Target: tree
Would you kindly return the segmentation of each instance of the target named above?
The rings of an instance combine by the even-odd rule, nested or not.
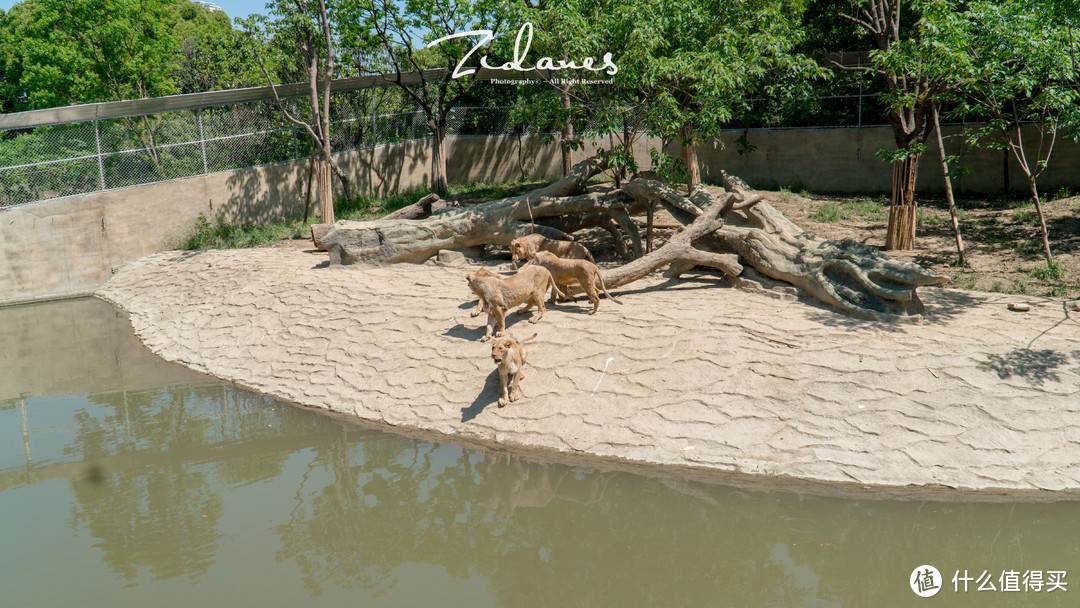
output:
[[[1080,66],[1077,62],[1080,45],[1074,30],[1075,13],[1059,13],[1055,8],[1057,3],[1038,0],[989,1],[970,2],[965,13],[967,31],[962,44],[968,59],[963,75],[961,111],[988,117],[988,122],[971,130],[971,142],[1006,149],[1011,153],[1024,175],[1039,221],[1043,253],[1048,265],[1054,263],[1037,184],[1038,178],[1047,167],[1058,139],[1063,136],[1075,138],[1080,136],[1080,93],[1076,86],[1080,77]],[[1024,136],[1034,130],[1034,142]]]
[[[531,47],[537,55],[555,58],[568,63],[579,62],[586,57],[592,57],[599,65],[603,54],[620,48],[619,33],[614,30],[613,15],[622,0],[571,0],[563,2],[525,1],[512,3],[511,23],[531,23],[535,28]],[[628,114],[637,115],[632,101],[618,85],[581,84],[574,82],[580,71],[570,74],[557,71],[550,74],[547,87],[525,91],[527,98],[524,102],[525,114],[543,132],[559,131],[558,141],[562,160],[562,175],[568,175],[574,163],[574,151],[583,147],[583,143],[575,134],[575,122],[581,124],[587,120],[591,125],[599,125],[617,133],[616,124]],[[628,149],[632,141],[620,141],[623,150]],[[503,48],[502,54],[512,54],[512,49]],[[595,74],[586,72],[586,80],[591,80]],[[603,73],[602,79],[611,77]]]
[[[397,77],[395,83],[424,113],[432,141],[430,188],[441,195],[446,193],[447,179],[445,140],[448,114],[469,92],[475,84],[475,72],[459,77],[455,73],[459,64],[469,55],[480,37],[476,32],[482,30],[497,31],[501,22],[491,3],[485,0],[404,0],[342,0],[338,16],[342,28],[343,46],[354,51],[349,53],[351,57],[368,58],[368,62],[355,66],[359,73],[378,73],[387,65]],[[445,68],[447,72],[436,81],[411,82],[401,77],[404,72],[420,72],[433,68]],[[474,62],[480,58],[473,55]]]
[[[170,5],[175,25],[171,28],[179,42],[179,46],[175,50],[175,82],[180,93],[192,93],[258,86],[263,81],[263,76],[256,63],[251,61],[254,51],[251,47],[253,40],[242,31],[233,28],[227,16],[222,11],[212,11],[186,0],[181,0]]]
[[[877,48],[870,54],[872,64],[870,68],[835,65],[842,69],[873,72],[883,80],[886,89],[882,96],[888,107],[886,118],[892,128],[896,149],[892,151],[882,150],[878,155],[893,163],[892,200],[886,238],[886,249],[908,250],[915,247],[916,201],[914,192],[920,158],[933,127],[932,114],[936,98],[951,84],[948,62],[940,61],[938,40],[933,37],[935,19],[948,12],[952,3],[935,0],[924,2],[909,2],[909,7],[924,11],[922,17],[910,26],[902,22],[903,0],[862,0],[851,5],[860,9],[840,16],[868,32]]]
[[[19,85],[21,79],[22,67],[21,46],[26,43],[20,40],[17,31],[25,28],[19,22],[25,19],[26,10],[23,3],[13,6],[10,12],[5,13],[0,8],[0,113],[23,111],[30,108],[27,97]]]
[[[145,2],[138,0],[82,0],[75,2],[60,0],[28,0],[12,9],[10,39],[15,43],[16,55],[7,60],[8,72],[18,76],[14,98],[24,100],[29,109],[104,101],[147,98],[172,94],[176,91],[173,75],[173,52],[178,44],[168,28],[171,18],[164,2]],[[162,118],[145,116],[123,118],[129,130],[139,141],[158,174],[164,176],[155,134]]]
[[[664,2],[630,1],[620,4],[611,32],[626,32],[618,41],[623,51],[618,58],[619,71],[615,78],[617,82],[636,92],[636,98],[643,100],[645,126],[657,135],[680,144],[690,187],[701,182],[696,149],[704,139],[717,136],[747,92],[770,71],[794,70],[811,71],[813,66],[790,52],[799,39],[798,18],[801,4],[771,0],[672,0]]]
[[[252,15],[245,19],[237,19],[247,32],[265,47],[268,37],[291,40],[300,52],[307,78],[309,107],[311,114],[310,122],[301,121],[289,111],[278,95],[274,81],[266,66],[262,52],[256,53],[256,58],[273,92],[275,100],[285,117],[290,123],[303,127],[312,139],[317,152],[317,159],[314,163],[321,220],[324,224],[332,224],[335,220],[332,192],[332,146],[330,128],[330,84],[333,78],[335,63],[334,35],[331,29],[329,12],[325,0],[319,0],[316,5],[309,0],[276,0],[269,5],[273,20],[261,15]]]

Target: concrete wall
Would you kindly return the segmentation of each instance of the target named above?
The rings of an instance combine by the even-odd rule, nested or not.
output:
[[[889,192],[891,188],[891,167],[875,155],[881,148],[896,149],[890,127],[873,127],[869,128],[795,129],[755,129],[726,132],[717,142],[710,142],[700,147],[699,152],[703,181],[719,180],[720,168],[739,176],[756,187],[802,189],[814,192]],[[973,172],[953,182],[954,192],[973,194],[997,194],[1004,190],[1004,167],[1008,164],[1010,190],[1027,193],[1026,179],[1010,153],[980,148],[969,149],[963,143],[959,128],[945,127],[943,131],[947,153],[960,156],[960,164],[972,168]],[[1067,186],[1075,191],[1080,185],[1080,146],[1071,141],[1059,140],[1046,170],[1038,179],[1039,191],[1053,193],[1058,187]],[[921,158],[917,189],[921,192],[942,192],[944,187],[936,140]],[[1035,129],[1024,129],[1027,154],[1034,160],[1038,139]],[[750,145],[757,146],[752,153],[739,155],[735,140],[745,133]],[[680,154],[678,147],[673,146],[672,154]]]
[[[222,214],[229,219],[271,220],[289,215],[303,196],[301,177],[306,177],[304,162],[291,162],[62,198],[0,210],[0,305],[89,294],[105,283],[115,270],[124,264],[161,250],[173,247],[187,234],[200,212],[212,217]]]
[[[302,215],[307,161],[296,161],[44,201],[0,211],[0,305],[84,295],[94,292],[122,265],[155,252],[176,246],[189,232],[200,212],[212,218],[259,222]],[[892,169],[874,155],[878,149],[894,147],[889,127],[856,129],[750,130],[745,132],[754,152],[740,156],[735,141],[744,131],[732,131],[699,149],[704,180],[718,181],[721,167],[758,187],[800,189],[823,192],[888,192]],[[562,172],[558,145],[543,143],[543,137],[504,136],[451,138],[447,141],[448,175],[450,182],[536,180],[556,179]],[[425,185],[430,172],[429,142],[414,141],[336,155],[338,165],[352,180],[356,190],[383,193]],[[976,171],[954,184],[959,193],[998,193],[1003,188],[1003,152],[977,149],[961,151],[962,162]],[[1065,185],[1080,190],[1080,145],[1061,141],[1040,183],[1043,192]],[[943,185],[935,147],[923,158],[918,186],[921,191],[940,191]],[[634,149],[641,168],[649,168],[648,149],[660,145],[654,138],[643,138]],[[1014,161],[1009,162],[1011,188],[1022,191],[1027,187]],[[609,147],[616,142],[605,139],[589,142],[577,158],[593,153],[598,146]],[[959,138],[950,138],[953,152],[959,151]]]

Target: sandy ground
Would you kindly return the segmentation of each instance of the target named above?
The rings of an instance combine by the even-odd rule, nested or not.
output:
[[[158,356],[300,405],[333,410],[404,429],[424,429],[483,444],[509,445],[612,460],[765,476],[780,482],[806,480],[864,487],[938,487],[1080,496],[1080,313],[1059,301],[1023,296],[927,288],[919,290],[929,314],[922,324],[892,325],[855,320],[802,301],[786,301],[727,287],[709,275],[673,283],[654,276],[615,291],[625,305],[603,300],[598,314],[590,316],[583,301],[551,308],[537,325],[511,313],[509,333],[519,338],[540,333],[528,346],[529,367],[521,401],[498,408],[499,382],[487,343],[481,342],[484,317],[470,317],[474,299],[463,278],[470,269],[422,265],[328,267],[326,255],[294,246],[246,250],[159,253],[126,266],[96,295],[128,311],[136,333]],[[1008,303],[1030,302],[1030,312],[1010,312]]]

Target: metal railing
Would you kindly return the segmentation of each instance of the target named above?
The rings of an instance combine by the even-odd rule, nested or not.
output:
[[[312,153],[312,142],[304,129],[287,122],[264,88],[52,109],[0,117],[0,208],[61,197],[306,158]],[[352,88],[340,85],[331,96],[332,146],[335,153],[430,137],[424,114],[413,107],[399,107],[397,112],[379,112],[371,89],[388,84],[384,77],[353,79]],[[812,98],[778,105],[766,99],[747,99],[743,113],[728,125],[733,128],[856,126],[884,123],[874,95]],[[448,115],[447,135],[539,134],[539,130],[512,106],[458,107]],[[306,120],[304,89],[283,90],[293,98],[284,100],[294,115]],[[577,134],[597,133],[597,126],[586,123],[574,127]],[[384,78],[380,83],[367,82],[374,78]]]
[[[0,208],[47,199],[305,158],[311,154],[312,144],[306,130],[286,122],[272,103],[263,101],[220,107],[200,108],[149,115],[0,131]],[[354,150],[428,137],[428,130],[423,112],[411,111],[376,114],[357,112],[348,118],[342,114],[356,104],[341,98],[332,112],[332,145],[335,152]],[[448,135],[528,133],[529,125],[516,123],[511,107],[471,108],[454,108],[448,117]],[[303,115],[300,104],[293,103],[292,112]]]

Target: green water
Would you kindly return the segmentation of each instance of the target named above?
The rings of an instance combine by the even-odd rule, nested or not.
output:
[[[748,607],[1075,606],[1080,598],[1080,519],[1076,503],[992,504],[851,499],[756,491],[553,464],[406,438],[362,428],[213,381],[152,357],[132,336],[123,315],[95,299],[0,309],[0,607],[379,606],[744,606]],[[907,581],[920,564],[933,564],[945,575],[944,588],[933,598],[918,598]],[[978,580],[955,592],[951,578],[957,570],[977,580],[985,570],[998,591],[977,591]],[[1043,591],[1023,590],[1024,572],[1044,572]],[[1049,571],[1065,571],[1066,590],[1046,591]],[[1019,591],[1001,592],[1004,572],[1016,572]]]

